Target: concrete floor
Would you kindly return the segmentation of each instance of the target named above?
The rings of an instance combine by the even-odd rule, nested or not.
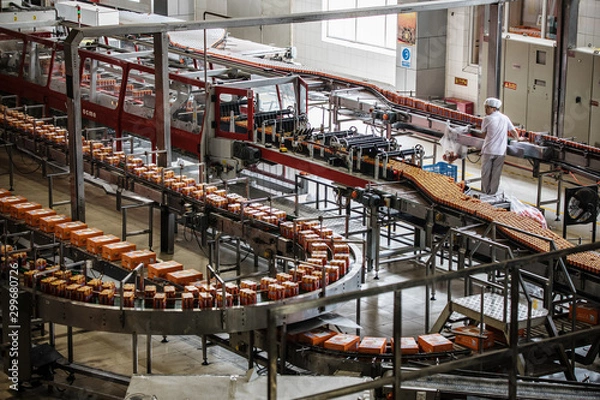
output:
[[[154,336],[152,340],[152,374],[209,375],[244,375],[247,368],[247,361],[216,346],[211,346],[208,350],[210,365],[202,365],[201,338],[194,336],[173,336],[168,338],[168,343],[162,343],[162,337]],[[97,332],[86,332],[74,329],[74,361],[92,367],[128,376],[133,373],[132,340],[131,336]],[[86,183],[86,218],[89,226],[101,228],[106,232],[120,236],[121,222],[114,198],[107,196],[101,188]],[[380,336],[392,336],[393,301],[391,295],[385,295],[361,300],[361,323],[363,335]],[[14,192],[48,206],[47,183],[41,174],[39,166],[29,159],[14,153],[15,175]],[[422,288],[403,292],[403,336],[414,336],[424,333],[424,312],[426,297]],[[527,171],[506,166],[502,184],[505,192],[529,203],[535,203],[535,181]],[[176,239],[176,250],[174,256],[159,253],[158,257],[164,260],[174,259],[190,268],[203,269],[207,260],[197,243],[180,229]],[[407,262],[386,265],[381,268],[378,280],[373,272],[367,274],[366,287],[411,279],[424,275],[424,270],[413,263]],[[31,389],[17,395],[8,389],[7,381],[0,372],[0,399],[19,398],[43,399],[48,398],[103,398],[92,392],[85,394],[73,391],[46,393],[45,388]],[[121,398],[125,395],[125,387],[102,380],[78,376],[73,385],[108,394]],[[129,211],[129,230],[146,229],[147,209]],[[445,305],[446,285],[439,285],[437,300],[432,305],[432,323]],[[9,161],[4,150],[0,148],[0,187],[8,188],[9,176],[5,172]],[[57,326],[56,350],[63,355],[67,354],[65,328]],[[69,189],[67,180],[60,179],[55,182],[56,200],[68,198]],[[141,374],[146,370],[146,337],[141,337],[138,345],[140,349],[138,369]],[[571,239],[586,242],[590,239],[589,227],[579,227],[570,234]],[[546,213],[549,225],[562,233],[562,223],[553,221],[556,211],[550,204]],[[341,314],[354,319],[356,306],[353,302],[342,306],[337,310]],[[467,163],[467,178],[478,177],[479,165]],[[127,239],[137,244],[139,248],[147,248],[147,236],[138,236]],[[554,184],[550,183],[544,187],[544,196],[551,197],[556,190]],[[66,382],[67,376],[63,371],[57,371],[56,382]],[[61,213],[70,214],[69,205],[55,207]],[[463,286],[458,284],[451,287],[456,296],[460,295]],[[157,232],[154,238],[154,249],[160,249],[160,239]],[[45,343],[48,339],[47,335],[35,337],[36,343]],[[234,262],[224,254],[222,263]],[[158,213],[154,216],[157,225],[159,220]]]

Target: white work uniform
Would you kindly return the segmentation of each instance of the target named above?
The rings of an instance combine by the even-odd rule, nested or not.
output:
[[[482,158],[481,157],[482,168],[481,175],[482,183],[482,191],[487,194],[495,194],[498,190],[507,146],[508,132],[516,129],[508,117],[498,111],[495,111],[483,119],[482,126],[482,130],[485,134],[485,138],[481,152]]]

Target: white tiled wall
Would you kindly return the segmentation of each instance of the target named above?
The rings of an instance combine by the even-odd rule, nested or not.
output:
[[[577,47],[587,47],[600,48],[600,0],[581,0],[579,8],[577,43]]]
[[[448,10],[447,44],[446,59],[446,97],[454,97],[466,100],[472,101],[477,105],[479,79],[477,66],[468,66],[469,56],[469,15],[468,8],[454,8]],[[455,78],[462,78],[467,80],[467,86],[463,86],[455,84]]]
[[[363,79],[385,83],[395,85],[395,54],[381,54],[376,52],[351,48],[322,41],[321,22],[311,23],[296,24],[293,29],[294,45],[297,49],[297,61],[304,65],[326,71],[354,76]],[[322,11],[322,0],[303,0],[293,2],[292,13],[318,11]]]
[[[174,1],[172,0],[168,2],[168,16],[181,19],[191,21],[195,18],[194,12],[195,0],[178,0]]]

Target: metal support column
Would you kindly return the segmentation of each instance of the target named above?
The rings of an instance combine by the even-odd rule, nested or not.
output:
[[[80,31],[72,30],[66,40],[64,44],[66,75],[67,108],[68,120],[68,150],[70,173],[71,205],[71,216],[72,220],[85,222],[85,200],[83,170],[83,148],[81,131],[82,129],[82,119],[81,92],[80,83],[78,46],[84,36]]]
[[[67,326],[67,358],[69,363],[73,363],[74,358],[73,355],[73,330],[72,326]]]
[[[394,296],[393,330],[394,345],[392,350],[394,355],[393,364],[394,386],[394,400],[401,400],[401,362],[402,358],[401,349],[402,325],[402,291],[395,291]]]
[[[147,347],[146,351],[147,363],[146,372],[149,374],[153,373],[152,372],[152,344],[151,339],[152,341],[152,335],[148,334],[147,337]]]
[[[133,374],[137,374],[138,372],[139,353],[138,352],[138,336],[136,332],[132,333],[132,360]]]
[[[371,271],[375,268],[376,275],[374,279],[378,279],[379,263],[379,251],[380,231],[380,227],[378,223],[378,207],[371,207],[369,210],[369,214],[367,230],[367,245],[366,249],[368,262],[366,270]]]
[[[267,339],[268,365],[268,400],[276,400],[277,396],[277,322],[276,317],[273,311],[267,311],[268,318]]]
[[[501,70],[502,50],[502,24],[504,13],[504,4],[502,3],[489,5],[490,14],[489,17],[489,44],[487,64],[488,65],[487,82],[487,96],[500,97]]]
[[[167,205],[161,205],[161,223],[160,246],[161,252],[168,254],[174,254],[175,229],[175,215],[171,213]]]
[[[564,137],[564,115],[566,96],[566,92],[565,88],[567,79],[568,51],[570,49],[576,47],[577,37],[577,28],[579,5],[579,0],[559,0],[559,8],[557,24],[557,33],[555,67],[553,105],[552,122],[552,126],[555,136],[560,137]]]
[[[167,167],[171,165],[172,158],[171,151],[171,139],[170,130],[171,124],[169,99],[168,56],[168,49],[169,43],[166,31],[153,34],[154,42],[155,78],[156,101],[155,108],[156,145],[159,150],[166,150],[166,153],[159,153],[156,164],[162,167]]]

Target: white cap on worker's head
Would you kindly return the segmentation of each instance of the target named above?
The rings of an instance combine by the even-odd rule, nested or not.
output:
[[[490,97],[491,98],[487,98],[484,103],[484,106],[487,106],[498,109],[499,110],[502,104],[501,100],[500,100],[496,98]]]

